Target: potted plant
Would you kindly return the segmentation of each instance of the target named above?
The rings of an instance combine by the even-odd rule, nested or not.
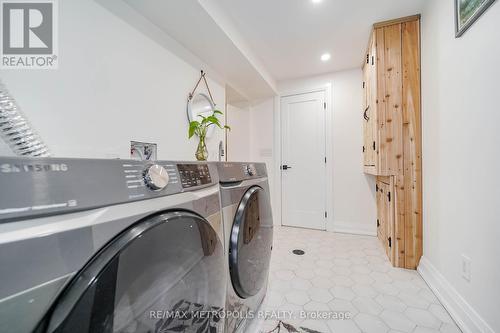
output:
[[[206,161],[208,157],[208,150],[206,146],[206,138],[207,132],[210,127],[214,125],[222,129],[230,129],[230,127],[226,125],[222,126],[219,121],[216,114],[224,114],[218,110],[214,110],[212,114],[206,117],[202,115],[198,115],[201,119],[200,121],[196,120],[191,121],[189,127],[189,138],[192,138],[195,134],[198,136],[199,140],[198,146],[196,151],[195,156],[198,161]]]

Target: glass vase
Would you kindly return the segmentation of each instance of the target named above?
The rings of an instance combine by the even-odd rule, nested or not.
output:
[[[195,156],[198,161],[206,161],[208,158],[208,150],[205,141],[205,136],[204,138],[203,136],[199,138],[199,143],[196,151]]]

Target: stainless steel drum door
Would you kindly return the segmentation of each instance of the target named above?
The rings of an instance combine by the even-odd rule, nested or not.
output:
[[[271,254],[273,229],[271,210],[268,197],[265,191],[260,186],[252,186],[244,194],[240,202],[234,218],[229,244],[229,266],[231,279],[234,289],[240,298],[247,298],[256,295],[262,288],[265,284],[267,279]]]
[[[59,298],[48,317],[39,327],[39,331],[81,333],[136,332],[217,332],[223,329],[222,321],[218,315],[208,315],[222,310],[225,304],[224,255],[221,240],[208,222],[199,216],[189,212],[176,211],[156,215],[146,219],[121,234],[96,255],[74,279]]]

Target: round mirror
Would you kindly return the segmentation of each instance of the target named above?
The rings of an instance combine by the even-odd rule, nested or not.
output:
[[[200,115],[206,117],[211,116],[215,108],[215,106],[207,95],[202,93],[198,93],[191,98],[188,102],[187,107],[187,114],[189,122],[196,120],[201,121]],[[214,129],[212,125],[207,132],[207,137],[211,137]]]

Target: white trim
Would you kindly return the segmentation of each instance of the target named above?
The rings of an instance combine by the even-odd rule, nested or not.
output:
[[[424,280],[440,301],[463,332],[466,333],[474,333],[478,332],[485,333],[494,333],[494,331],[486,322],[475,310],[458,292],[445,278],[426,257],[422,257],[417,270]]]
[[[377,236],[377,232],[375,226],[371,224],[336,221],[334,221],[332,225],[327,225],[327,231],[341,233],[360,235],[373,236]]]
[[[282,216],[281,207],[281,168],[280,170],[281,162],[281,114],[280,110],[281,106],[281,97],[277,95],[274,99],[274,115],[273,119],[274,123],[274,151],[273,155],[274,161],[274,198],[273,215],[273,219],[274,225],[281,225]]]
[[[281,114],[281,99],[285,97],[320,92],[324,92],[324,100],[327,106],[325,120],[325,153],[327,160],[326,166],[325,207],[327,214],[325,225],[326,230],[333,222],[333,170],[332,166],[333,156],[333,109],[333,84],[330,80],[327,84],[316,88],[297,90],[280,93],[275,99],[274,118],[274,125],[275,167],[275,194],[274,225],[282,225],[282,188],[281,175],[282,147]]]

